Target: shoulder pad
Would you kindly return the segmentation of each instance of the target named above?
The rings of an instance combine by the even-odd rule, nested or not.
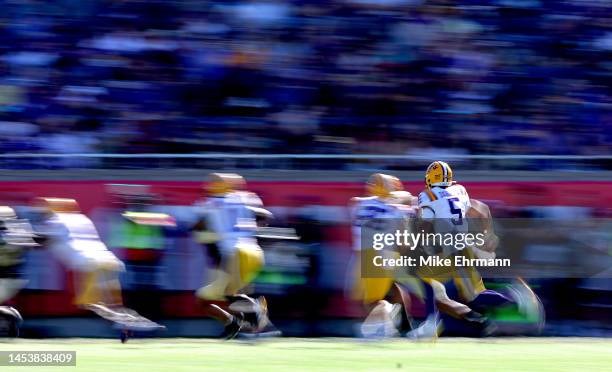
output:
[[[413,200],[416,199],[410,192],[406,191],[393,191],[391,194],[391,198],[393,203],[409,205],[413,204]]]
[[[420,193],[418,197],[418,201],[419,205],[425,204],[434,201],[438,199],[436,195],[430,190],[425,190]]]
[[[375,200],[378,198],[375,196],[369,196],[367,197],[352,197],[350,200],[351,203],[355,203],[355,204],[360,202],[367,201]]]
[[[456,184],[456,187],[457,185],[460,189],[462,193],[467,195],[467,191],[465,187],[464,186],[460,184]]]
[[[395,204],[394,207],[396,207],[399,212],[403,215],[409,217],[416,217],[418,208],[415,207],[402,204]]]

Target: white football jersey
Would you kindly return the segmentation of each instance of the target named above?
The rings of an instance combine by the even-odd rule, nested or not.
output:
[[[248,208],[242,195],[235,193],[231,193],[222,197],[210,197],[203,202],[198,204],[199,214],[201,218],[205,218],[207,225],[207,229],[215,233],[220,237],[218,243],[221,253],[226,255],[233,254],[239,244],[257,245],[255,236],[256,230],[256,221],[254,213]]]
[[[53,237],[50,251],[62,262],[73,270],[85,271],[89,271],[101,264],[111,264],[119,269],[123,270],[124,266],[111,251],[107,249],[106,245],[102,242],[93,223],[88,217],[83,214],[77,213],[57,213],[48,221],[47,232]]]
[[[255,193],[247,191],[236,191],[231,194],[237,196],[238,196],[244,204],[250,207],[254,207],[263,208],[263,202],[259,196]]]
[[[440,223],[445,222],[449,222],[452,231],[467,231],[467,225],[466,214],[471,206],[469,196],[466,190],[462,185],[455,184],[448,187],[433,187],[420,193],[418,199],[421,212],[421,218],[428,220],[433,219]]]
[[[406,228],[397,224],[398,221],[408,218],[416,217],[416,213],[413,207],[402,205],[392,204],[385,200],[378,197],[369,197],[353,198],[355,203],[351,211],[351,215],[353,242],[353,248],[356,250],[361,250],[361,231],[363,227],[369,228],[382,233],[393,233],[399,228]],[[389,220],[388,224],[384,220]]]

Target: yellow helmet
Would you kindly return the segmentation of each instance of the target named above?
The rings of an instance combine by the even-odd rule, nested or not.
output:
[[[394,176],[380,173],[375,173],[369,177],[366,185],[366,189],[369,196],[375,196],[385,198],[391,196],[392,192],[397,191],[403,190],[403,186],[398,178]]]
[[[81,213],[79,205],[77,201],[73,199],[63,198],[46,197],[42,197],[36,199],[34,203],[37,206],[42,207],[49,211],[56,213]]]
[[[427,187],[429,188],[437,186],[451,186],[453,183],[453,173],[451,167],[447,163],[440,161],[435,161],[429,165],[426,171],[425,178],[425,182]]]
[[[234,191],[244,186],[244,178],[238,174],[230,173],[212,173],[209,175],[210,181],[206,187],[208,193],[212,196],[223,196]]]

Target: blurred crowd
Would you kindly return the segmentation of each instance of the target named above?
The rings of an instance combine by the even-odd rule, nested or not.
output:
[[[62,0],[58,1],[17,0],[0,2],[0,152],[5,153],[190,153],[213,152],[252,153],[346,153],[421,154],[439,150],[459,154],[608,154],[612,138],[612,62],[612,4],[604,0],[453,0],[217,1]]]

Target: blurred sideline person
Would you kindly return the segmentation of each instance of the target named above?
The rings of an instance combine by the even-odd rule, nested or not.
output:
[[[176,226],[174,219],[169,215],[162,213],[154,213],[149,210],[156,198],[150,191],[148,186],[123,184],[114,184],[108,186],[116,204],[121,208],[121,213],[114,213],[110,223],[110,245],[126,266],[124,297],[126,304],[148,318],[156,319],[161,317],[161,308],[159,298],[161,287],[159,276],[162,259],[165,253],[165,229]]]
[[[205,246],[209,264],[207,284],[197,290],[196,297],[203,302],[205,314],[220,321],[225,327],[222,337],[232,339],[242,331],[249,331],[256,334],[272,328],[267,313],[267,304],[264,297],[254,299],[243,293],[264,265],[264,254],[256,238],[258,214],[267,215],[260,198],[256,194],[244,191],[245,181],[240,175],[228,173],[212,173],[207,188],[208,197],[204,201],[196,202],[198,221],[193,228],[196,241]]]
[[[442,255],[463,255],[469,258],[494,258],[498,240],[493,231],[492,218],[489,208],[485,203],[470,198],[465,188],[453,180],[453,171],[446,162],[436,161],[428,166],[425,177],[426,189],[419,194],[419,202],[421,226],[425,232],[445,233],[450,232],[485,232],[485,243],[482,247],[470,246],[459,251],[452,248],[450,252],[443,248]],[[443,325],[446,331],[466,335],[489,335],[496,329],[485,315],[492,309],[514,306],[515,301],[502,293],[485,288],[481,275],[474,266],[468,267],[454,267],[450,270],[438,270],[434,268],[425,268],[421,273],[423,278],[431,287],[434,301],[429,303],[442,312]],[[522,292],[527,289],[531,296],[535,296],[522,281],[518,281]]]
[[[123,306],[122,291],[118,276],[125,270],[125,266],[106,246],[101,240],[92,221],[80,211],[78,203],[74,199],[52,198],[45,197],[36,199],[35,206],[42,215],[42,223],[36,232],[45,237],[45,244],[53,255],[72,272],[73,276],[74,297],[73,302],[77,306],[91,311],[102,317],[119,325],[125,330],[151,330],[163,327],[141,316],[134,311]]]
[[[400,181],[397,177],[387,174],[377,173],[370,176],[366,184],[366,197],[355,197],[351,199],[351,215],[354,252],[352,262],[349,268],[352,272],[348,276],[352,281],[348,286],[351,298],[361,303],[368,315],[361,326],[360,332],[363,337],[391,337],[411,328],[411,321],[409,315],[409,297],[402,290],[396,281],[396,270],[381,269],[375,273],[362,273],[362,260],[371,261],[375,255],[381,254],[370,246],[366,247],[362,241],[362,229],[366,228],[375,232],[392,232],[398,229],[406,228],[408,219],[416,217],[416,212],[410,205],[413,197],[408,192],[404,191]],[[387,255],[396,256],[398,247],[396,249],[382,252]]]

